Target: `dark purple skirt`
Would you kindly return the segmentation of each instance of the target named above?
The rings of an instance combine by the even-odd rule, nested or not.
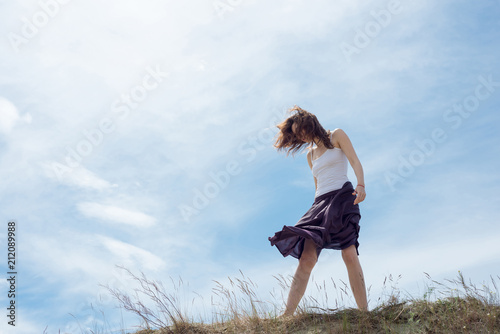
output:
[[[317,247],[317,255],[319,256],[323,248],[341,250],[355,244],[357,253],[359,255],[358,246],[359,248],[358,238],[360,229],[359,222],[361,217],[359,209],[359,204],[353,205],[356,195],[351,194],[354,192],[352,183],[348,180],[341,188],[328,192],[316,197],[311,207],[294,226],[283,226],[282,230],[278,232],[272,237],[268,238],[271,243],[271,247],[275,245],[284,257],[290,255],[300,260],[306,238],[313,240]]]

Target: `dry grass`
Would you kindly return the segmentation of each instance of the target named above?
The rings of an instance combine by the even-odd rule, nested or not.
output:
[[[216,281],[211,302],[213,320],[209,323],[198,322],[183,311],[179,298],[175,293],[168,293],[160,282],[150,280],[143,275],[137,276],[127,269],[122,267],[140,286],[133,298],[118,290],[106,287],[124,309],[139,316],[143,323],[135,334],[200,333],[198,334],[234,333],[389,333],[500,333],[500,304],[499,293],[495,279],[490,276],[492,287],[485,285],[479,288],[471,282],[467,283],[460,271],[457,278],[441,283],[433,280],[426,274],[429,283],[422,298],[416,299],[410,296],[402,299],[396,280],[390,275],[384,282],[382,295],[377,301],[377,306],[369,312],[339,306],[338,301],[342,306],[344,299],[351,298],[349,289],[345,281],[338,285],[332,280],[333,286],[337,294],[335,301],[335,308],[328,308],[329,302],[326,283],[315,284],[317,291],[322,293],[321,300],[308,296],[302,299],[295,316],[285,319],[277,317],[283,311],[291,280],[282,276],[276,277],[282,290],[280,296],[274,291],[270,293],[272,300],[264,300],[255,293],[257,285],[241,273],[241,278],[229,278],[229,288]],[[138,293],[148,298],[150,306],[145,305]],[[277,300],[283,301],[278,306]]]

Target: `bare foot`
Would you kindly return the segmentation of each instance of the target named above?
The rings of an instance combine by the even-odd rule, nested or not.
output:
[[[284,320],[288,319],[293,318],[293,314],[290,314],[285,313],[281,314],[281,315],[277,317],[277,319]]]

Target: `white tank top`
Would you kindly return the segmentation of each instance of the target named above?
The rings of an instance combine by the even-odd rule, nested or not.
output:
[[[317,188],[314,196],[317,197],[327,192],[342,188],[342,187],[346,181],[350,181],[347,176],[347,166],[348,160],[342,149],[335,147],[332,149],[328,149],[320,156],[312,160],[312,173],[317,181]]]

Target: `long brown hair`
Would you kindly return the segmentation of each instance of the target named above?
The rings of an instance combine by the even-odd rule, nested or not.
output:
[[[287,111],[287,113],[292,115],[277,125],[276,125],[280,131],[278,133],[278,138],[273,146],[279,151],[287,149],[287,157],[290,152],[292,152],[292,157],[298,151],[302,149],[304,145],[310,144],[309,149],[312,149],[313,139],[318,137],[320,140],[327,148],[332,149],[334,148],[329,138],[328,132],[321,126],[315,115],[295,105],[295,106]],[[292,126],[295,122],[297,125],[296,132],[298,133],[305,132],[305,139],[308,142],[304,142],[295,135],[292,130]]]

